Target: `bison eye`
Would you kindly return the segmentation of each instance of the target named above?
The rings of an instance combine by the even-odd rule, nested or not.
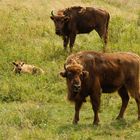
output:
[[[67,72],[67,77],[68,79],[72,79],[73,75],[71,72]]]
[[[79,75],[82,80],[83,78],[83,73],[79,73],[81,74]]]

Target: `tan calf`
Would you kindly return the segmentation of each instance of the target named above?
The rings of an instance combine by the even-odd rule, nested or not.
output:
[[[36,74],[44,74],[44,71],[40,68],[33,65],[25,64],[25,63],[21,61],[16,61],[18,62],[13,62],[14,67],[13,71],[16,73],[20,73],[18,74],[23,73]]]

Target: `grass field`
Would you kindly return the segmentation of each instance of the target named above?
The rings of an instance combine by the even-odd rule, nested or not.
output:
[[[135,101],[131,98],[127,109],[125,113],[125,120],[116,120],[115,118],[119,112],[121,101],[120,97],[116,94],[107,95],[102,95],[101,101],[100,118],[100,126],[92,126],[93,116],[92,108],[89,101],[83,105],[80,115],[80,120],[78,125],[72,125],[72,120],[74,112],[74,108],[73,104],[69,103],[66,98],[67,94],[65,80],[60,77],[59,73],[62,69],[66,58],[69,54],[68,52],[64,52],[61,38],[55,35],[54,26],[50,18],[50,11],[52,10],[56,11],[59,9],[76,5],[99,7],[108,10],[111,16],[109,28],[109,41],[108,48],[110,52],[125,51],[134,52],[140,55],[140,0],[58,0],[0,0],[0,140],[126,140],[124,139],[133,140],[140,140],[140,123],[137,119],[137,109]],[[103,46],[99,37],[95,31],[94,31],[86,35],[78,35],[74,47],[73,52],[77,52],[83,50],[90,50],[101,51]],[[21,75],[16,75],[12,72],[13,66],[11,61],[22,60],[30,64],[33,64],[40,67],[46,71],[46,75],[40,75],[36,76],[23,74]]]

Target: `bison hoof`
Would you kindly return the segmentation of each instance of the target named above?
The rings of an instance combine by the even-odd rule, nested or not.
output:
[[[70,49],[70,53],[72,53],[73,52],[71,47]]]
[[[78,121],[73,120],[72,124],[73,123],[75,125],[79,124],[78,123]]]
[[[63,48],[65,49],[63,50],[67,52],[67,48]]]
[[[123,120],[123,117],[118,116],[116,119],[119,120]]]
[[[94,127],[95,126],[99,125],[99,121],[95,121],[97,122],[93,122]]]

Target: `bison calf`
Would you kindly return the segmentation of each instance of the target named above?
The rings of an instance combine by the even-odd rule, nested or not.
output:
[[[93,30],[95,29],[95,30],[99,35],[102,40],[103,38],[104,44],[104,50],[102,51],[105,51],[107,45],[108,27],[110,16],[108,12],[104,10],[91,7],[85,7],[76,6],[68,8],[61,10],[60,9],[56,15],[54,15],[52,10],[51,14],[52,14],[50,18],[54,21],[55,26],[55,30],[56,34],[62,36],[63,38],[63,43],[64,49],[66,49],[69,42],[69,44],[71,52],[76,38],[77,33],[78,34],[89,33]]]
[[[44,74],[44,71],[40,68],[37,67],[33,65],[25,64],[25,63],[21,61],[16,61],[18,62],[13,62],[14,68],[13,72],[14,71],[16,73],[23,73],[36,74]]]
[[[81,107],[87,96],[90,96],[90,98],[92,106],[94,113],[94,119],[93,124],[98,124],[99,120],[98,114],[100,103],[100,97],[102,92],[105,93],[111,93],[117,91],[120,96],[122,100],[122,103],[120,111],[118,117],[117,115],[117,119],[123,118],[129,99],[129,96],[128,91],[132,97],[136,100],[136,102],[138,109],[138,118],[140,121],[140,87],[139,83],[140,71],[140,57],[135,54],[131,53],[99,53],[91,51],[83,51],[85,52],[80,52],[69,56],[66,61],[64,65],[64,71],[59,74],[66,79],[68,91],[68,98],[69,100],[74,102],[75,104],[75,113],[73,121],[74,124],[77,124],[79,120],[79,112]]]

